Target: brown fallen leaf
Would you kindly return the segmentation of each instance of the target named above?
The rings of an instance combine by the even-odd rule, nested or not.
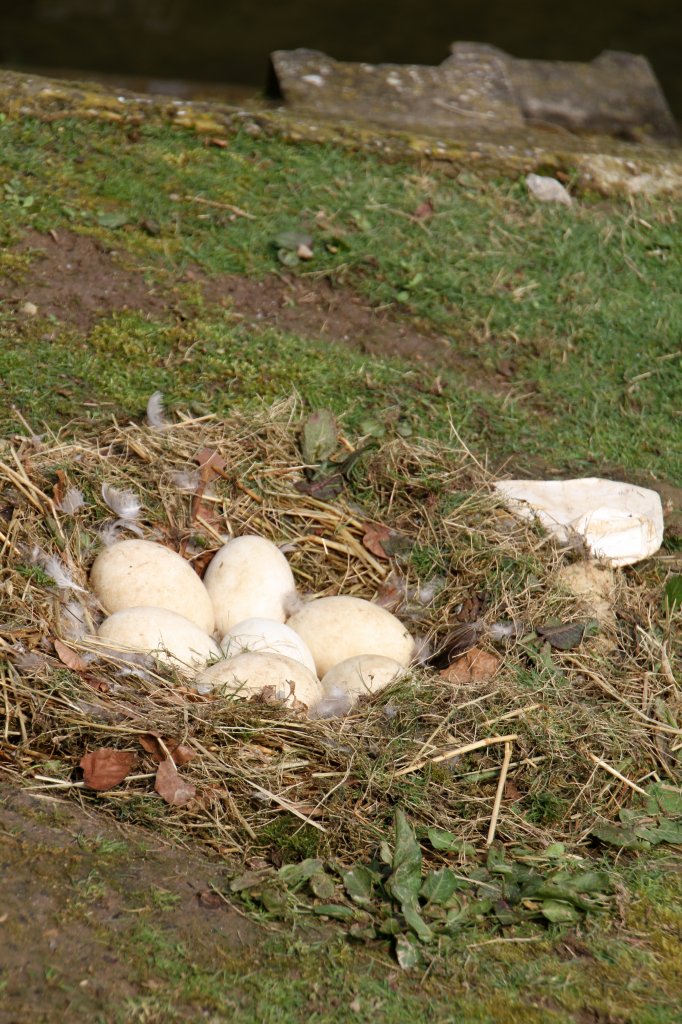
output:
[[[204,145],[223,149],[228,147],[229,143],[226,139],[216,136],[205,138]]]
[[[88,664],[74,651],[56,637],[53,641],[54,648],[57,655],[62,663],[72,670],[78,672],[86,672],[89,668]]]
[[[60,506],[62,502],[67,485],[66,475],[63,470],[58,469],[54,472],[57,478],[57,482],[53,486],[53,498],[55,505]]]
[[[496,673],[501,664],[501,658],[493,653],[474,647],[458,658],[440,672],[441,676],[450,682],[467,683],[481,683],[490,681]]]
[[[383,546],[383,543],[389,540],[392,535],[392,531],[387,527],[380,524],[369,523],[366,527],[362,542],[365,548],[376,557],[381,559],[388,560],[389,556]]]
[[[203,482],[208,483],[212,481],[217,477],[223,477],[227,468],[225,460],[222,457],[215,449],[204,447],[199,450],[193,457],[194,461],[197,462],[200,468],[200,474]]]
[[[155,786],[156,791],[166,803],[176,806],[184,806],[196,796],[196,787],[179,776],[173,760],[166,759],[160,762],[156,775]]]
[[[100,748],[81,757],[80,765],[84,774],[83,780],[86,787],[100,791],[107,790],[115,787],[127,777],[137,760],[137,755],[131,751],[123,751],[111,748]]]
[[[161,737],[166,748],[176,766],[181,766],[187,763],[196,757],[196,752],[192,748],[177,741],[165,737]],[[152,733],[147,733],[139,737],[140,744],[146,752],[150,753],[154,759],[158,762],[165,760],[166,756],[161,747],[158,736]]]
[[[430,200],[425,200],[418,204],[418,205],[413,212],[412,216],[414,220],[421,221],[428,220],[433,216],[435,209]]]

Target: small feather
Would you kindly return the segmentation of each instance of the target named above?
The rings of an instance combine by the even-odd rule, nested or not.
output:
[[[171,481],[178,490],[183,491],[193,492],[197,491],[201,483],[201,476],[199,470],[187,470],[183,471],[176,471],[171,474]]]
[[[147,404],[146,414],[149,425],[153,428],[160,429],[169,425],[169,422],[165,415],[163,396],[161,391],[156,391],[150,397]]]
[[[82,593],[86,593],[85,589],[76,583],[66,568],[56,556],[49,555],[40,548],[36,546],[33,550],[31,557],[33,563],[40,566],[51,578],[59,589],[64,590],[71,590]]]
[[[109,508],[117,515],[119,519],[128,522],[133,521],[137,519],[141,509],[141,504],[137,496],[131,491],[119,490],[110,485],[102,484],[102,497]]]
[[[61,501],[58,505],[59,510],[69,515],[73,515],[77,510],[85,505],[84,494],[77,488],[72,486],[67,489]]]
[[[86,612],[82,605],[77,600],[71,600],[61,607],[60,621],[62,634],[68,639],[75,640],[80,640],[87,634],[86,617]]]
[[[284,612],[287,618],[291,617],[294,614],[302,609],[304,605],[304,601],[295,589],[285,595],[282,602]]]
[[[99,530],[99,535],[102,542],[107,547],[118,542],[120,538],[119,534],[125,530],[139,537],[144,537],[144,532],[138,524],[126,520],[118,519],[114,521],[107,521]]]
[[[319,718],[328,718],[341,717],[347,714],[352,705],[352,701],[348,693],[340,687],[332,686],[314,708],[314,717]]]

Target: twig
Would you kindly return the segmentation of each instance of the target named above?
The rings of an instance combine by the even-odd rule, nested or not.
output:
[[[297,809],[295,805],[289,801],[256,784],[250,779],[243,779],[246,783],[258,792],[271,799],[276,803],[308,824],[324,833],[328,832],[326,828],[305,815]]]
[[[518,734],[512,734],[504,736],[497,736],[488,738],[470,743],[432,758],[427,758],[423,759],[397,771],[395,774],[398,777],[418,770],[428,764],[433,764],[443,762],[464,754],[493,745],[501,743],[510,743],[518,738]]]
[[[486,843],[487,847],[491,846],[494,840],[506,779],[511,758],[512,748],[511,742],[505,742],[504,756],[493,807]]]
[[[221,209],[225,209],[233,213],[237,216],[252,220],[258,219],[253,215],[232,204],[208,199],[198,196],[189,196],[187,195],[183,197],[187,201],[193,202]]]
[[[629,787],[634,791],[646,796],[646,791],[630,780],[621,773],[606,762],[592,753],[588,751],[588,756],[593,762]]]

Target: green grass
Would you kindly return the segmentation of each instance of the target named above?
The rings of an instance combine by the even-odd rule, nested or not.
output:
[[[608,920],[594,920],[580,932],[519,930],[503,936],[489,931],[468,930],[449,957],[436,956],[426,972],[401,973],[380,943],[368,949],[296,927],[288,937],[274,935],[264,943],[234,952],[216,945],[191,949],[149,917],[126,932],[122,948],[129,964],[129,981],[152,982],[152,992],[117,1006],[115,1020],[182,1020],[201,1010],[215,1020],[229,1019],[242,1024],[307,1021],[313,1024],[342,1024],[349,1020],[398,1024],[410,1019],[453,1024],[509,1024],[517,1020],[566,1024],[584,1020],[609,1020],[640,1024],[675,1024],[682,990],[679,950],[675,938],[680,926],[681,876],[668,861],[648,865],[632,863],[619,876],[631,892],[622,904],[623,924],[616,933]]]
[[[312,405],[328,404],[361,418],[396,406],[411,430],[445,434],[449,410],[459,430],[479,448],[488,443],[500,454],[541,455],[549,464],[586,470],[613,462],[677,479],[682,475],[680,423],[682,304],[678,281],[682,246],[673,205],[586,200],[572,209],[533,204],[521,183],[487,183],[465,174],[459,181],[327,147],[235,136],[225,150],[205,145],[199,138],[163,127],[142,127],[133,142],[120,127],[7,120],[0,125],[0,187],[5,197],[0,238],[10,242],[30,227],[43,231],[68,227],[96,235],[172,292],[169,276],[193,264],[209,274],[228,272],[260,276],[280,269],[274,240],[280,231],[303,225],[313,235],[315,258],[295,273],[323,273],[449,337],[453,347],[480,365],[480,374],[448,375],[442,399],[402,386],[406,366],[384,365],[322,344],[238,324],[228,316],[192,303],[188,289],[179,295],[187,320],[158,324],[127,314],[100,324],[89,341],[42,321],[19,331],[6,310],[3,329],[7,341],[0,362],[6,397],[32,417],[51,421],[85,413],[139,415],[151,390],[162,388],[171,399],[221,412],[233,403],[283,395],[296,385]],[[513,369],[513,386],[490,393],[485,384],[500,366]],[[426,196],[434,204],[435,216],[420,224],[409,216]],[[256,219],[235,217],[229,210],[193,201],[198,198],[240,207]],[[413,382],[429,373],[411,366]],[[159,232],[151,236],[143,225],[151,221]]]

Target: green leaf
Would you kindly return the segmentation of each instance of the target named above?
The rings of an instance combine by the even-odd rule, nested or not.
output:
[[[402,969],[408,970],[418,966],[421,962],[421,953],[419,948],[412,937],[407,935],[401,934],[396,937],[395,948],[395,954],[397,962]]]
[[[117,211],[103,211],[97,214],[97,221],[100,226],[111,229],[117,229],[129,223],[130,219],[129,214],[123,211]]]
[[[335,450],[337,443],[337,425],[333,415],[328,409],[321,409],[311,414],[305,422],[302,432],[302,452],[304,461],[310,465],[318,465],[329,457]]]
[[[542,904],[541,908],[541,912],[546,919],[553,923],[559,924],[564,923],[575,923],[580,920],[580,914],[571,904],[553,899],[545,899]]]
[[[675,845],[682,844],[682,822],[676,822],[664,819],[655,827],[649,827],[643,826],[636,829],[636,835],[640,838],[652,843],[654,845],[664,842]]]
[[[417,904],[415,899],[415,902],[406,902],[402,904],[402,912],[406,922],[418,937],[420,941],[427,944],[433,940],[433,931],[422,918]]]
[[[233,879],[230,884],[230,889],[233,893],[237,893],[259,888],[266,879],[272,875],[271,869],[267,868],[259,871],[248,871]]]
[[[664,611],[672,612],[677,608],[682,607],[682,575],[673,575],[667,581],[664,590],[664,599],[663,601]]]
[[[309,885],[312,892],[318,899],[329,900],[334,897],[336,890],[335,880],[322,871],[312,875],[309,880]]]
[[[420,896],[428,902],[440,905],[444,905],[456,891],[461,888],[461,884],[450,869],[446,867],[429,873],[422,886]]]
[[[287,248],[281,248],[277,250],[277,256],[279,261],[283,266],[292,267],[298,266],[301,261],[298,256],[296,251],[293,251]]]
[[[637,849],[646,849],[651,845],[638,837],[634,829],[613,823],[603,823],[592,829],[592,834],[605,843],[624,848]]]
[[[309,858],[297,864],[287,864],[281,867],[278,872],[278,877],[287,887],[292,888],[300,885],[316,874],[323,870],[323,861],[317,859]]]
[[[673,816],[682,815],[682,789],[674,788],[658,783],[654,783],[646,787],[647,797],[647,813],[654,814],[662,813]]]
[[[565,844],[560,842],[549,845],[545,851],[545,856],[549,859],[561,859],[565,856],[566,850]]]
[[[347,893],[354,902],[361,906],[370,906],[372,901],[373,893],[373,887],[376,876],[374,872],[362,865],[357,865],[350,870],[343,872],[341,876]]]
[[[379,857],[382,863],[389,866],[393,863],[393,852],[387,841],[381,841],[379,848]]]
[[[312,909],[315,914],[341,920],[347,920],[354,918],[354,912],[352,908],[346,906],[335,904],[321,904],[313,907]]]
[[[392,872],[386,883],[386,888],[390,895],[400,903],[410,903],[415,901],[421,888],[421,876],[422,854],[413,829],[402,810],[398,809],[395,814],[395,845],[392,864]]]
[[[313,238],[307,231],[294,229],[281,232],[275,237],[274,242],[275,246],[281,250],[288,250],[296,253],[300,246],[305,246],[312,249],[313,242]]]
[[[441,851],[453,852],[464,855],[474,857],[476,856],[476,850],[474,846],[461,840],[451,832],[437,828],[429,828],[427,834],[429,841],[434,849]]]
[[[267,911],[280,916],[287,908],[287,894],[274,886],[265,886],[258,898],[260,902]]]
[[[579,872],[565,880],[564,884],[569,889],[577,893],[607,893],[612,891],[613,887],[611,877],[607,871],[601,870],[589,870]]]

